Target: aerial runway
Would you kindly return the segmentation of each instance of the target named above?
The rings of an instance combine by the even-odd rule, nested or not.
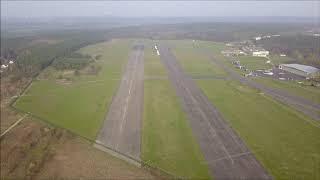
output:
[[[204,155],[206,162],[208,165],[210,173],[216,179],[271,179],[271,177],[257,160],[252,153],[232,128],[227,123],[215,107],[210,103],[208,99],[193,81],[193,79],[184,74],[184,73],[171,51],[165,44],[161,44],[159,48],[161,60],[165,66],[169,74],[169,77],[182,103],[182,106],[188,117],[189,123]]]
[[[142,114],[143,110],[143,91],[144,87],[143,83],[144,77],[144,46],[141,44],[135,43],[132,48],[127,65],[123,74],[118,91],[114,97],[111,104],[105,120],[96,140],[97,143],[131,158],[135,160],[140,160]]]

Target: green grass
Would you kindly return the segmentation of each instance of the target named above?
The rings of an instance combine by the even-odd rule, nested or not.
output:
[[[160,56],[158,56],[155,49],[154,48],[154,43],[150,42],[152,41],[146,41],[145,39],[146,42],[144,58],[145,59],[144,64],[145,68],[144,69],[144,73],[146,77],[155,76],[167,76],[167,72],[166,71],[162,65],[160,60]]]
[[[198,47],[199,47],[198,42],[197,41],[195,45],[192,41],[188,40],[185,40],[181,41],[178,40],[174,41],[165,41],[173,47],[173,52],[176,57],[178,61],[181,65],[185,72],[192,75],[207,75],[220,76],[224,76],[227,74],[226,73],[214,65],[209,58],[205,54],[200,52],[201,51]],[[197,48],[199,51],[199,52],[195,51]]]
[[[97,66],[101,66],[101,71],[96,75],[91,75],[85,74],[78,76],[73,76],[68,80],[63,81],[55,78],[57,73],[62,73],[49,67],[47,75],[50,77],[43,80],[34,81],[30,89],[26,92],[24,96],[20,97],[15,104],[17,108],[30,113],[53,124],[70,130],[75,133],[90,139],[94,140],[99,129],[104,119],[105,114],[116,90],[121,77],[123,64],[124,65],[128,58],[128,54],[130,47],[130,41],[126,40],[118,40],[116,41],[108,42],[91,45],[79,50],[80,53],[93,55],[102,54],[102,59],[93,64]]]
[[[240,56],[237,58],[240,62],[240,64],[244,66],[250,70],[264,69],[268,69],[272,68],[272,65],[266,63],[266,61],[269,59],[262,57],[245,56]]]
[[[208,97],[211,102],[215,105],[225,118],[245,142],[258,159],[272,176],[278,179],[289,179],[293,178],[302,179],[315,179],[319,178],[320,158],[320,127],[320,123],[307,117],[287,106],[276,101],[268,96],[262,94],[257,90],[253,89],[231,80],[219,80],[196,80],[198,85]],[[205,42],[201,42],[200,46],[209,49],[222,63],[229,64],[228,60],[219,53],[224,45],[216,43]],[[189,49],[188,52],[195,55],[199,52],[195,49]],[[177,51],[174,53],[183,53],[183,51]],[[184,57],[178,54],[177,57]],[[180,42],[184,46],[185,42]],[[197,63],[203,63],[201,60]]]
[[[298,96],[300,96],[310,100],[316,103],[320,103],[320,88],[299,84],[295,82],[281,81],[268,78],[257,78],[256,81],[263,84],[273,88],[285,90],[289,92]]]
[[[277,55],[274,55],[270,56],[270,58],[272,62],[273,63],[277,65],[279,64],[286,63],[290,63],[288,62],[293,61],[293,59],[290,59],[292,58],[285,56],[287,57],[282,57]]]
[[[300,96],[320,104],[320,89],[315,87],[307,86],[300,84],[295,83],[297,82],[290,82],[270,79],[268,78],[256,78],[255,80],[258,82],[274,88],[282,89],[287,91],[298,96]],[[224,63],[228,66],[233,67],[233,65],[228,61],[226,57],[222,56],[220,52],[224,49],[224,44],[212,42],[204,41],[200,41],[200,48],[209,48],[212,52],[217,58],[217,59]],[[242,64],[246,66],[251,69],[267,69],[272,67],[268,64],[265,64],[266,58],[258,57],[253,57],[243,56],[239,58]],[[292,60],[288,57],[281,57],[275,55],[270,57],[272,62],[275,64],[285,63]],[[238,69],[234,70],[242,75],[244,72]]]
[[[207,165],[201,152],[199,146],[194,138],[186,116],[182,109],[177,96],[175,95],[175,91],[171,85],[170,81],[166,79],[156,80],[144,80],[144,114],[142,140],[142,159],[150,165],[158,167],[176,176],[180,177],[196,179],[203,178],[208,179],[209,177]],[[147,48],[146,49],[145,63],[146,61],[145,72],[147,75],[158,76],[167,76],[166,71],[160,61],[160,57],[155,54],[151,55],[151,49]]]
[[[210,80],[197,80],[198,84],[211,101],[219,110],[246,143],[260,161],[276,179],[290,179],[294,177],[298,179],[315,179],[316,172],[319,172],[320,154],[320,128],[319,124],[303,116],[297,112],[286,106],[281,104],[270,98],[260,94],[255,90],[243,86],[238,83],[232,81]],[[312,123],[319,126],[316,128]]]

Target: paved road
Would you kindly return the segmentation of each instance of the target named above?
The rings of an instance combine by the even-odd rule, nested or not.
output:
[[[143,94],[144,66],[143,62],[144,50],[144,46],[140,44],[135,44],[132,49],[129,59],[118,90],[114,97],[103,125],[99,133],[97,138],[97,142],[109,148],[117,151],[136,160],[140,160],[141,132],[142,119],[143,103]]]
[[[214,106],[210,103],[208,99],[196,85],[191,78],[184,74],[180,66],[168,47],[163,44],[159,48],[161,59],[168,71],[170,79],[182,103],[183,109],[187,114],[192,130],[196,137],[208,165],[210,173],[216,179],[269,179],[271,178],[249,150],[244,143],[235,132],[229,126]]]
[[[201,50],[208,55],[212,59],[213,63],[214,63],[225,70],[230,76],[232,78],[239,81],[244,84],[257,89],[279,101],[283,103],[287,104],[291,106],[297,110],[314,119],[320,121],[320,104],[315,103],[306,99],[289,93],[283,90],[271,88],[261,84],[249,78],[244,77],[239,74],[232,68],[228,66],[227,66],[222,62],[218,60],[211,54],[206,50]]]

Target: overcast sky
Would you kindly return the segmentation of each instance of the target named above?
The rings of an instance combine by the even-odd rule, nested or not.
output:
[[[202,1],[198,2],[192,1],[173,1],[132,1],[128,2],[124,1],[96,1],[94,2],[82,1],[5,1],[1,0],[1,17],[50,17],[83,16],[105,16],[109,15],[113,16],[132,17],[149,17],[153,16],[164,17],[203,16],[285,16],[320,17],[320,1]]]

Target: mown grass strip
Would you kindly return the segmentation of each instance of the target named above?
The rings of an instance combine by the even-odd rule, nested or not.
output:
[[[246,143],[260,161],[276,179],[289,179],[293,177],[300,179],[314,179],[316,174],[320,167],[315,165],[320,162],[320,141],[318,141],[320,134],[319,128],[308,123],[309,119],[303,115],[299,116],[294,110],[285,105],[281,104],[269,97],[261,94],[257,91],[244,86],[236,82],[231,81],[211,80],[197,80],[198,84],[211,101],[219,110]]]
[[[178,177],[197,179],[204,178],[208,179],[209,177],[207,165],[201,152],[199,146],[194,138],[186,116],[182,109],[181,105],[169,80],[165,79],[166,80],[144,80],[144,114],[142,140],[142,159],[149,165],[158,167]],[[152,49],[146,48],[145,65],[145,71],[147,75],[158,76],[167,76],[166,72],[160,61],[160,59]]]
[[[278,102],[270,97],[265,95],[259,91],[243,85],[238,82],[229,80],[196,80],[198,85],[208,97],[211,102],[215,105],[225,118],[245,142],[258,159],[269,172],[277,179],[289,179],[293,178],[302,179],[315,179],[319,178],[320,146],[320,132],[318,127],[310,123],[311,119],[283,104]],[[207,42],[200,42],[200,48],[208,48],[218,60],[227,63],[227,60],[219,52],[224,48],[223,44]],[[199,49],[189,48],[187,52],[197,54]],[[185,42],[181,42],[181,46],[185,45]],[[176,46],[179,46],[179,42],[176,42]],[[202,61],[197,62],[202,64]]]
[[[102,67],[100,71],[97,75],[86,74],[82,74],[78,76],[71,74],[71,80],[57,79],[55,74],[61,74],[61,72],[53,70],[49,68],[50,73],[48,73],[51,77],[34,82],[25,94],[19,98],[15,104],[15,107],[24,111],[32,114],[53,124],[67,129],[73,132],[89,139],[94,140],[103,120],[110,103],[119,83],[122,72],[122,68],[127,61],[131,40],[115,40],[113,41],[91,45],[81,49],[77,52],[93,56],[100,55],[102,57],[91,65]],[[86,83],[92,81],[102,81],[102,83]]]

